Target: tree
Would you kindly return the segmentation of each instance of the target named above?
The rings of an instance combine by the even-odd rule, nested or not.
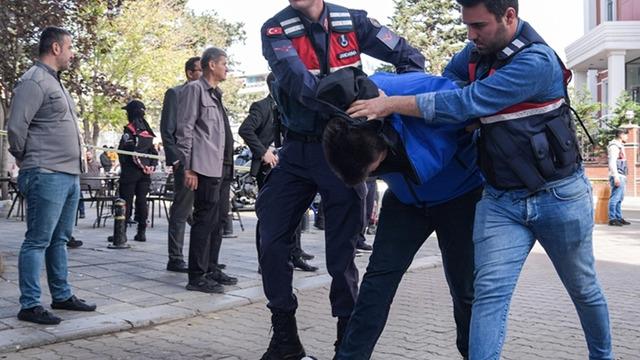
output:
[[[391,28],[400,35],[406,38],[410,44],[420,50],[426,59],[426,71],[435,74],[441,74],[452,55],[464,47],[466,31],[461,19],[457,4],[454,0],[394,0],[394,14],[391,19]]]
[[[584,125],[588,133],[588,136],[580,124],[576,124],[578,141],[582,158],[588,160],[597,156],[601,151],[602,147],[600,143],[600,130],[597,118],[598,113],[603,106],[599,103],[593,101],[589,92],[586,87],[583,89],[576,89],[572,87],[569,90],[571,105]],[[589,136],[594,140],[595,144],[591,143]]]

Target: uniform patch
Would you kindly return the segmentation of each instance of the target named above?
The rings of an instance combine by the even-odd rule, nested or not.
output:
[[[383,27],[382,26],[376,19],[372,18],[368,18],[368,19],[373,26],[377,28]]]
[[[275,41],[271,43],[271,45],[277,59],[280,60],[289,57],[297,56],[297,52],[293,46],[290,40],[278,40],[280,41]]]
[[[345,59],[352,57],[358,56],[359,52],[355,50],[351,50],[346,52],[340,53],[337,54],[338,59],[342,60]]]
[[[384,44],[391,50],[393,50],[400,40],[398,36],[386,27],[381,27],[376,36],[377,40],[378,39]]]
[[[282,35],[284,32],[282,27],[278,26],[274,27],[271,27],[266,30],[266,35],[269,36],[275,36]]]
[[[347,36],[345,34],[341,34],[339,37],[339,42],[340,46],[345,47],[346,47],[350,44],[349,43]]]

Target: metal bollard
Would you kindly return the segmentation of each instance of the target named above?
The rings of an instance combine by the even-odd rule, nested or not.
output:
[[[108,245],[108,248],[113,249],[126,249],[131,247],[127,244],[126,227],[126,201],[120,198],[115,200],[114,205],[114,231],[113,236],[108,237],[108,241],[112,243]]]

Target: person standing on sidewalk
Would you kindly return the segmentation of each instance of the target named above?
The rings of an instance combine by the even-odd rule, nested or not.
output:
[[[59,72],[69,69],[73,57],[72,36],[68,31],[55,27],[46,27],[40,35],[38,60],[19,80],[14,90],[7,127],[10,153],[14,156],[20,169],[18,187],[25,197],[27,210],[27,230],[20,250],[18,262],[21,311],[17,315],[19,320],[42,324],[56,325],[63,320],[41,306],[40,272],[44,261],[47,271],[47,278],[52,299],[51,308],[78,311],[94,311],[97,305],[87,303],[73,295],[68,280],[66,243],[71,240],[79,198],[79,176],[84,171],[82,142],[78,126],[75,105],[71,96],[60,81]]]
[[[192,212],[193,204],[193,192],[184,185],[184,166],[181,162],[176,138],[177,128],[181,125],[177,123],[178,114],[177,110],[179,94],[187,83],[198,80],[203,75],[199,57],[191,57],[185,64],[185,73],[187,80],[184,84],[168,89],[165,93],[160,122],[161,134],[167,166],[172,166],[174,179],[173,200],[170,210],[168,229],[168,257],[167,270],[186,273],[188,269],[183,256],[184,235],[187,219]]]
[[[134,240],[145,243],[148,212],[147,196],[149,192],[151,181],[151,175],[154,171],[159,161],[150,158],[119,154],[119,159],[121,166],[121,170],[119,182],[119,196],[126,201],[126,219],[130,219],[132,214],[135,194],[135,221],[137,225],[137,230]],[[154,155],[158,154],[152,142],[155,135],[145,118],[145,106],[140,100],[131,100],[122,109],[126,111],[128,123],[124,128],[118,149],[133,152]]]
[[[510,301],[523,265],[536,240],[543,246],[572,300],[579,316],[591,359],[613,359],[608,305],[596,275],[592,239],[594,221],[591,186],[584,173],[578,149],[575,128],[568,103],[567,85],[571,75],[557,55],[528,23],[518,18],[518,0],[456,0],[462,7],[462,22],[466,24],[470,43],[450,61],[442,75],[465,87],[460,89],[407,96],[395,96],[356,101],[349,110],[350,116],[384,117],[393,112],[424,118],[427,123],[461,123],[476,118],[480,120],[479,163],[487,183],[482,198],[476,208],[474,228],[475,274],[469,352],[470,360],[499,359],[504,342]]]
[[[631,223],[623,218],[622,213],[621,205],[624,198],[626,182],[626,176],[628,171],[626,158],[624,149],[624,145],[628,139],[628,130],[620,128],[615,130],[615,138],[607,146],[609,177],[611,191],[608,209],[609,226],[617,226],[628,225]]]
[[[213,234],[221,234],[219,215],[220,188],[223,175],[223,165],[226,143],[225,118],[226,114],[222,101],[222,93],[218,85],[227,77],[227,55],[222,49],[212,47],[205,50],[201,58],[202,75],[198,80],[187,83],[179,94],[178,101],[176,141],[178,145],[180,163],[184,166],[185,176],[184,185],[194,193],[193,223],[191,228],[188,267],[188,290],[210,293],[222,293],[224,289],[219,279],[231,285],[234,279],[221,278],[219,267],[211,268],[211,262],[218,259],[220,244],[212,244]]]
[[[274,97],[281,110],[285,136],[278,163],[272,170],[258,197],[255,210],[260,221],[261,251],[260,262],[264,289],[272,315],[273,337],[262,359],[300,359],[306,355],[298,336],[295,314],[298,302],[292,290],[293,269],[289,260],[295,229],[318,192],[321,194],[325,215],[326,259],[328,272],[332,277],[330,296],[333,317],[338,317],[336,344],[340,342],[357,296],[358,272],[354,262],[357,236],[363,228],[365,187],[364,183],[349,187],[342,183],[329,167],[322,152],[321,135],[329,115],[325,106],[317,102],[316,95],[317,85],[321,78],[342,68],[361,67],[361,53],[392,63],[398,72],[424,71],[424,57],[403,39],[373,19],[368,18],[366,11],[349,9],[320,0],[288,0],[290,5],[265,22],[261,29],[263,54],[276,78]]]
[[[259,191],[263,186],[267,175],[271,170],[277,164],[278,158],[274,152],[272,146],[275,140],[275,136],[280,136],[280,132],[276,128],[279,124],[277,106],[270,93],[267,97],[251,104],[249,114],[238,129],[238,133],[249,147],[252,154],[252,159],[250,171],[251,176],[256,178],[258,189]],[[291,260],[294,267],[304,271],[314,272],[318,270],[318,268],[307,263],[306,260],[311,260],[314,256],[306,253],[301,249],[302,221],[296,229],[294,234],[295,240],[295,245],[291,252]],[[260,248],[259,223],[256,227],[256,242],[258,258],[260,257]],[[267,85],[270,90],[275,78],[271,72],[267,78]]]

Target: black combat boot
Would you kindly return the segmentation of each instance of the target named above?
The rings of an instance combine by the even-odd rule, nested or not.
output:
[[[310,357],[306,357],[306,354],[298,336],[295,316],[295,312],[287,313],[281,313],[273,312],[271,317],[273,335],[267,350],[261,358],[261,360],[289,360],[314,359]]]
[[[146,242],[146,223],[144,222],[139,222],[137,228],[137,233],[134,237],[134,241],[145,242]]]

